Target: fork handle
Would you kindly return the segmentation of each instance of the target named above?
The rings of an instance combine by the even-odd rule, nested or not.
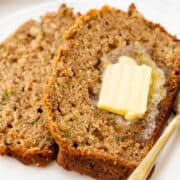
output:
[[[179,125],[180,119],[180,115],[176,115],[165,130],[161,136],[149,152],[146,156],[134,171],[128,179],[129,180],[145,180],[152,167],[153,166],[156,159],[164,146],[172,134]]]

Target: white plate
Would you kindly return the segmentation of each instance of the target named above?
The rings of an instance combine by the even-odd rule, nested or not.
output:
[[[131,2],[130,0],[123,1],[111,0],[96,0],[98,1],[80,0],[76,1],[70,0],[64,1],[55,1],[52,3],[43,4],[37,7],[37,6],[30,9],[26,9],[22,12],[14,13],[8,17],[0,20],[0,40],[2,40],[15,30],[18,26],[29,18],[33,18],[38,19],[44,12],[49,11],[56,10],[59,5],[64,2],[68,5],[75,8],[75,11],[79,11],[84,12],[90,8],[100,8],[103,4],[107,4],[126,10],[128,6]],[[38,180],[40,179],[47,180],[51,179],[56,180],[87,180],[92,178],[85,176],[78,175],[78,173],[65,171],[54,162],[45,168],[40,168],[29,166],[25,166],[12,158],[6,157],[0,157],[0,180],[12,180],[16,179],[21,180]],[[155,0],[147,1],[142,1],[138,0],[133,2],[135,2],[138,8],[145,16],[147,18],[155,22],[161,23],[167,30],[173,34],[176,34],[180,39],[180,2],[173,0],[169,0],[159,1]],[[180,165],[180,131],[176,131],[176,132],[165,147],[158,160],[155,171],[153,175],[152,180],[180,180],[179,173],[180,170],[178,166]]]

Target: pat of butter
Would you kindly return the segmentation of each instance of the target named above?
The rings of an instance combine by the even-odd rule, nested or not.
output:
[[[144,65],[137,65],[134,59],[126,56],[121,56],[119,59],[119,63],[115,64],[108,65],[105,71],[103,79],[102,86],[98,103],[98,108],[102,109],[122,115],[128,120],[133,120],[138,118],[142,118],[145,113],[147,109],[147,105],[148,97],[151,81],[151,76],[152,70],[150,66]]]

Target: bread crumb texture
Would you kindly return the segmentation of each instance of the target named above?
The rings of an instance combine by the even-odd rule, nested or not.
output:
[[[47,125],[46,118],[42,104],[42,89],[44,82],[45,82],[50,71],[50,65],[58,47],[63,44],[63,38],[62,37],[65,31],[74,23],[75,17],[73,14],[72,9],[70,9],[64,5],[62,5],[57,12],[48,13],[41,17],[40,21],[30,20],[23,25],[13,34],[0,44],[0,154],[7,154],[15,157],[26,164],[44,165],[56,157],[54,142],[50,135]]]

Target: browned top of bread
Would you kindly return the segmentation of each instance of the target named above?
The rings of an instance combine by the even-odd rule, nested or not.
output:
[[[27,164],[43,165],[47,163],[51,160],[56,157],[56,154],[54,146],[54,142],[50,135],[47,127],[46,118],[41,102],[42,90],[43,85],[49,72],[49,67],[58,47],[63,44],[62,34],[74,23],[75,17],[73,14],[72,10],[64,5],[62,5],[57,12],[52,12],[42,16],[40,21],[30,20],[23,25],[13,34],[3,42],[0,45],[0,154],[7,154],[15,157]]]
[[[127,12],[105,6],[100,10],[92,10],[83,16],[79,18],[76,22],[65,35],[65,47],[60,49],[59,53],[54,62],[53,73],[44,89],[44,102],[48,116],[48,121],[52,135],[58,143],[61,150],[59,154],[58,161],[64,168],[81,172],[102,179],[126,179],[127,177],[147,153],[159,136],[165,123],[180,81],[179,70],[180,72],[180,43],[175,37],[170,35],[160,26],[146,20],[136,9],[132,4]],[[140,119],[133,123],[127,123],[122,117],[106,111],[101,110],[97,108],[97,101],[99,96],[104,68],[104,61],[109,61],[115,63],[120,55],[127,55],[136,59],[138,64],[147,64],[153,68],[153,73],[154,79],[148,104],[148,110],[144,118]]]

